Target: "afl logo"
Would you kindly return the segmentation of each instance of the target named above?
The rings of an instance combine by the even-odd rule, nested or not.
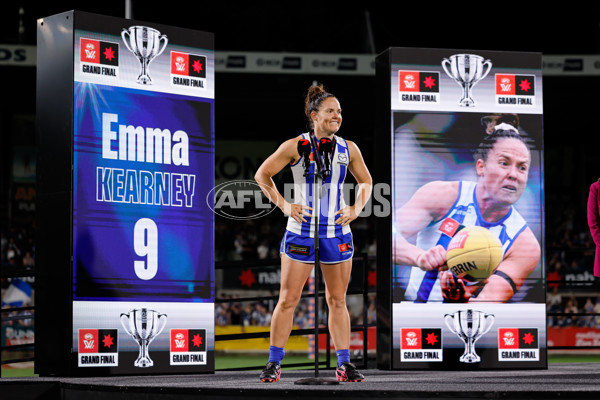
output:
[[[208,193],[206,200],[207,204],[215,214],[229,219],[242,220],[254,219],[262,217],[270,213],[276,208],[271,201],[264,193],[269,193],[269,188],[265,187],[265,191],[261,190],[261,185],[254,181],[244,180],[223,182],[215,187]]]

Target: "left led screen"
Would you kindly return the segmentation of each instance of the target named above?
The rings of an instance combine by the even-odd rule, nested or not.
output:
[[[108,17],[100,24],[87,19],[74,33],[73,154],[73,324],[72,329],[73,361],[77,368],[92,372],[96,366],[117,374],[202,372],[214,370],[214,215],[206,197],[214,186],[214,54],[211,34]]]

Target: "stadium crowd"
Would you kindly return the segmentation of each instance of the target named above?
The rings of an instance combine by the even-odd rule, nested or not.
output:
[[[588,316],[583,314],[600,313],[600,288],[594,280],[592,270],[595,247],[587,226],[585,211],[566,205],[553,208],[554,214],[547,213],[546,219],[546,265],[548,326],[580,326],[600,328],[600,316]],[[260,219],[231,222],[217,218],[215,222],[215,261],[255,260],[278,259],[281,235],[285,228],[286,219],[273,213]],[[219,303],[215,309],[215,324],[220,325],[269,326],[274,301],[256,302],[241,302],[232,297],[231,301]],[[20,267],[33,268],[35,264],[35,245],[33,229],[4,229],[0,233],[0,265],[4,268]],[[373,218],[361,218],[353,226],[355,252],[376,255],[375,226]],[[303,328],[309,325],[309,300],[303,299],[300,303],[295,322],[297,327]],[[369,303],[369,322],[375,321],[375,298],[373,294]],[[362,312],[352,316],[352,324],[362,323]],[[10,283],[10,279],[2,279],[3,294]],[[217,290],[217,298],[224,298]]]
[[[578,209],[567,203],[563,203],[552,208],[554,214],[548,214],[546,222],[546,266],[548,327],[566,327],[571,326],[596,328],[600,329],[600,315],[596,316],[586,314],[600,313],[600,289],[594,278],[593,273],[594,254],[595,246],[588,228],[585,209]]]
[[[0,231],[0,266],[23,266],[27,268],[32,268],[35,264],[35,247],[33,231],[32,229],[21,228],[21,229],[14,228]]]
[[[217,216],[215,223],[215,261],[225,261],[271,259],[279,259],[279,248],[287,221],[277,211],[260,218],[236,221],[226,220]],[[356,254],[374,251],[375,235],[375,225],[374,218],[361,218],[352,225],[354,244]]]
[[[221,296],[220,299],[224,301],[217,303],[215,307],[215,325],[220,326],[234,325],[249,326],[270,326],[270,322],[275,305],[273,301],[259,301],[243,302],[238,300],[237,296]],[[313,328],[314,324],[311,317],[311,304],[315,301],[304,297],[299,303],[294,320],[294,326],[299,329],[304,329]],[[361,325],[363,322],[363,312],[353,312],[353,310],[362,310],[362,299],[354,298],[350,295],[348,299],[350,316],[352,325]],[[375,295],[373,294],[368,296],[367,321],[368,324],[374,324],[376,320]],[[325,325],[327,317],[323,302],[321,302],[319,313],[319,325]]]
[[[238,221],[234,224],[229,221],[218,218],[215,223],[215,261],[235,261],[274,260],[278,265],[280,244],[287,219],[277,215],[277,211],[262,218]],[[215,325],[269,326],[271,318],[275,305],[275,300],[260,302],[239,302],[236,297],[219,294],[217,284],[217,297],[224,301],[215,305]],[[375,225],[372,218],[363,218],[356,221],[352,228],[355,248],[355,254],[368,254],[373,256],[376,254]],[[294,323],[297,328],[306,328],[314,326],[310,319],[309,304],[311,300],[302,298],[295,315]],[[362,324],[363,318],[362,312],[351,312],[362,309],[362,299],[356,300],[349,296],[348,301],[351,318],[351,324]],[[375,322],[375,295],[370,297],[369,312],[369,318],[371,322]],[[325,323],[326,313],[322,309],[319,313],[320,322]]]

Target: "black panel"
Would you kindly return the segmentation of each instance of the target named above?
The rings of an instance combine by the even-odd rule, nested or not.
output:
[[[392,217],[390,213],[386,213],[383,217],[377,218],[377,243],[378,247],[377,254],[377,368],[382,369],[391,369],[392,365],[391,359],[392,345],[392,326],[391,281]],[[384,183],[391,189],[391,136],[390,132],[391,102],[390,52],[386,51],[376,58],[376,91],[377,105],[375,113],[377,132],[375,151],[375,156],[377,160],[375,172],[375,182]],[[388,204],[392,204],[391,193],[387,193],[384,197],[388,200]]]
[[[72,153],[73,77],[73,11],[38,20],[37,73],[37,138],[38,144],[37,177],[36,256],[36,331],[43,334],[36,335],[35,362],[36,372],[41,375],[63,375],[67,373],[71,348],[71,259]]]

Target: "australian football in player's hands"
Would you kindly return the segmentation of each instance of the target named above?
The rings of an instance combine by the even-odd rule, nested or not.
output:
[[[445,301],[460,302],[466,302],[486,284],[489,278],[497,268],[502,260],[503,255],[502,246],[498,238],[487,229],[480,226],[470,226],[462,229],[453,236],[448,246],[446,254],[446,262],[448,270],[440,274],[440,284]]]

